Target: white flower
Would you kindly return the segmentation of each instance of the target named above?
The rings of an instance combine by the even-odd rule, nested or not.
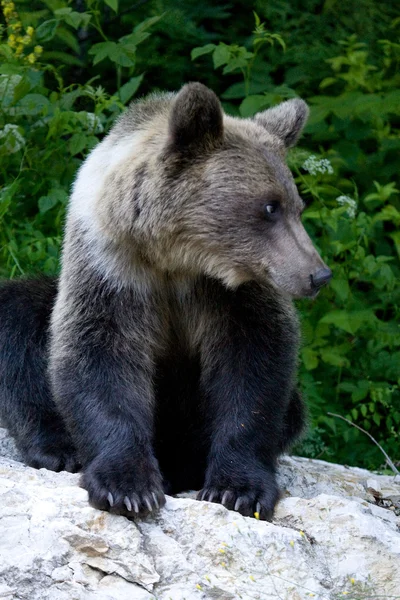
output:
[[[339,206],[347,206],[347,208],[346,213],[347,213],[349,217],[354,218],[356,215],[357,207],[357,203],[354,199],[350,197],[345,195],[342,195],[338,197],[337,196],[336,200]]]
[[[0,147],[4,148],[10,154],[18,152],[25,144],[25,140],[19,131],[17,125],[13,124],[6,124],[4,129],[0,130]]]
[[[88,130],[89,130],[94,134],[103,133],[104,129],[99,117],[93,113],[89,112],[83,112],[82,110],[83,121]]]
[[[328,159],[317,159],[315,155],[312,155],[303,163],[302,168],[308,172],[312,175],[316,175],[318,173],[325,174],[323,173],[333,174],[333,167]]]

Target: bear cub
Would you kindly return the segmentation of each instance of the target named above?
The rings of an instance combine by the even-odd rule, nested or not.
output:
[[[306,104],[300,99],[289,100],[246,120],[225,115],[215,94],[200,83],[186,84],[178,94],[161,94],[133,103],[82,165],[74,185],[68,209],[60,278],[4,282],[0,288],[0,417],[15,438],[26,463],[37,468],[82,470],[82,482],[94,507],[129,516],[145,515],[165,504],[165,494],[200,488],[198,499],[217,502],[244,515],[270,519],[279,496],[276,474],[277,457],[299,436],[304,424],[304,406],[295,385],[299,332],[292,301],[294,297],[314,296],[331,275],[301,223],[303,204],[284,158],[288,148],[296,143],[309,113]]]

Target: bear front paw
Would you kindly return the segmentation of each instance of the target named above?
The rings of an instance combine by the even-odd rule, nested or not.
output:
[[[255,517],[261,520],[271,521],[274,513],[274,509],[280,497],[280,493],[274,473],[264,472],[255,477],[253,482],[244,483],[243,478],[240,485],[236,485],[232,482],[227,482],[223,485],[212,482],[204,487],[197,495],[197,500],[220,503],[230,510],[234,510],[245,516]]]
[[[84,471],[82,475],[81,484],[88,491],[90,504],[95,508],[130,517],[146,516],[165,505],[165,497],[162,484],[162,478],[158,469],[151,462],[147,465],[141,464],[139,470],[135,464],[128,465],[124,461],[119,465],[104,461],[94,460]]]

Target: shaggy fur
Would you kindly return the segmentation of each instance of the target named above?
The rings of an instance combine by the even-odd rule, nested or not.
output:
[[[148,513],[165,503],[164,493],[201,488],[199,499],[219,502],[248,516],[258,512],[262,519],[270,519],[279,496],[275,473],[277,456],[300,434],[305,419],[302,401],[294,386],[299,329],[290,296],[313,296],[330,275],[300,222],[303,205],[284,159],[286,148],[295,143],[307,117],[307,106],[300,100],[288,101],[249,120],[224,116],[215,94],[200,84],[188,84],[176,95],[166,94],[133,104],[101,144],[88,156],[77,177],[69,205],[59,284],[48,280],[11,282],[0,289],[0,411],[30,465],[77,470],[82,463],[82,482],[94,507],[130,516]]]

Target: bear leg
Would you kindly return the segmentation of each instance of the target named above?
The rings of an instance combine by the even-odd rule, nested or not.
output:
[[[62,421],[51,395],[47,378],[47,351],[49,319],[57,288],[56,280],[42,277],[36,280],[24,280],[4,282],[0,288],[0,418],[15,439],[16,444],[26,464],[35,468],[45,468],[55,471],[66,470],[72,472],[79,470],[80,466],[75,449]]]
[[[153,431],[154,409],[152,331],[160,331],[157,322],[159,311],[152,306],[152,296],[142,296],[130,288],[117,290],[100,280],[96,274],[82,269],[73,276],[74,284],[69,291],[68,302],[64,302],[62,294],[58,297],[54,312],[50,367],[50,374],[57,405],[70,431],[82,459],[83,467],[81,483],[88,490],[90,503],[96,508],[128,516],[145,515],[165,504],[162,476],[153,450]]]
[[[306,427],[307,420],[305,403],[298,389],[294,388],[291,394],[290,401],[285,415],[282,433],[280,443],[280,449],[281,453],[288,451],[301,437]]]
[[[202,383],[211,433],[211,445],[203,490],[199,491],[198,499],[222,503],[228,508],[236,510],[246,516],[256,515],[260,519],[268,520],[272,518],[274,508],[280,496],[275,473],[277,457],[281,452],[281,437],[284,426],[284,419],[290,397],[296,364],[297,344],[297,324],[285,302],[273,291],[253,283],[241,285],[236,291],[220,292],[213,306],[219,308],[207,321],[210,327],[204,335],[202,354]]]

